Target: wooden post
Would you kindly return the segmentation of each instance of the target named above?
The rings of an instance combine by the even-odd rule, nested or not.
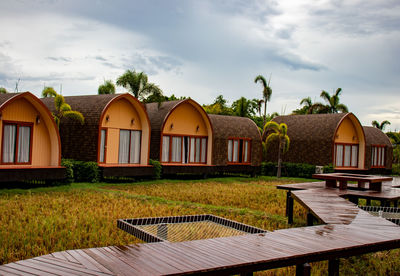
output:
[[[356,196],[350,196],[349,198],[350,202],[354,203],[354,204],[358,205],[359,198]]]
[[[327,179],[326,182],[326,187],[331,188],[335,188],[337,187],[337,183],[335,179]]]
[[[340,180],[339,183],[339,188],[340,190],[344,190],[347,189],[347,181],[345,180]]]
[[[331,276],[339,276],[339,268],[340,260],[338,259],[330,259],[328,263],[328,275]]]
[[[310,276],[311,274],[311,266],[307,263],[303,263],[305,264],[300,264],[296,266],[296,276]]]
[[[307,215],[307,226],[313,226],[313,222],[314,218],[313,214],[310,212],[308,212]]]
[[[366,200],[366,205],[369,206],[371,205],[371,200],[372,199],[368,198]]]
[[[376,191],[381,191],[382,189],[382,182],[377,182],[375,183],[370,183],[370,189]]]
[[[293,196],[292,198],[290,190],[287,194],[287,212],[288,220],[288,224],[292,224],[293,222]]]

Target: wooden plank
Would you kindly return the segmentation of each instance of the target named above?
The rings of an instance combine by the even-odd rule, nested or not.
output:
[[[80,249],[75,251],[78,253],[89,262],[94,265],[97,269],[105,273],[113,273],[110,271],[95,260],[83,251],[83,250]]]
[[[30,267],[46,272],[56,275],[67,275],[65,274],[72,275],[88,275],[83,273],[82,273],[56,265],[51,264],[44,262],[42,262],[36,259],[29,259],[23,261],[23,264]]]
[[[15,269],[11,267],[7,267],[6,265],[2,265],[1,267],[0,265],[0,275],[14,275],[25,276],[29,276],[34,275],[34,274],[22,272],[22,271]]]
[[[6,266],[19,270],[25,273],[28,273],[36,275],[40,275],[49,276],[54,275],[45,271],[36,269],[25,265],[23,261],[17,261],[19,262],[11,263],[7,264]]]

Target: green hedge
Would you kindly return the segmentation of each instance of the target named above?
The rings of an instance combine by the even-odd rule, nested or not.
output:
[[[317,166],[309,164],[301,163],[293,163],[283,162],[282,172],[282,176],[294,177],[311,178],[313,173],[315,173],[316,167]],[[276,176],[277,167],[277,163],[271,162],[263,162],[261,165],[261,174],[263,175],[272,176]],[[324,172],[329,172],[333,171],[333,170],[332,166],[325,166],[324,168]]]
[[[66,176],[66,182],[70,183],[73,182],[89,182],[94,183],[100,181],[100,171],[97,162],[88,162],[80,161],[69,159],[62,159],[62,165],[66,167],[67,171]]]
[[[154,167],[154,178],[157,179],[161,179],[162,175],[162,167],[160,162],[159,161],[150,159],[148,163]]]
[[[392,164],[392,174],[395,175],[400,175],[400,164]]]

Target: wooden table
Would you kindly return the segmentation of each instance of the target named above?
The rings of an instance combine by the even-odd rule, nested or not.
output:
[[[366,187],[367,182],[369,185],[367,189],[378,191],[382,191],[382,182],[391,181],[394,179],[391,177],[386,177],[371,175],[352,174],[348,173],[329,173],[325,174],[313,174],[312,177],[317,179],[326,180],[326,187],[333,188],[337,188],[337,184],[339,181],[339,189],[343,190],[347,189],[348,183],[350,181],[354,181],[358,183],[358,188],[363,189],[367,188]]]
[[[304,183],[288,184],[278,185],[276,189],[287,190],[286,199],[286,215],[288,218],[288,223],[291,224],[293,223],[293,196],[291,192],[301,190],[314,190],[315,194],[319,194],[319,190],[326,190],[326,192],[330,194],[334,193],[338,196],[349,199],[349,200],[357,205],[360,198],[367,200],[367,205],[370,205],[370,200],[379,200],[381,206],[391,206],[392,202],[394,207],[398,207],[398,202],[400,199],[400,189],[394,188],[389,184],[383,185],[380,191],[373,190],[369,190],[364,188],[359,188],[358,184],[348,183],[347,185],[347,189],[327,188],[325,182],[308,182]]]

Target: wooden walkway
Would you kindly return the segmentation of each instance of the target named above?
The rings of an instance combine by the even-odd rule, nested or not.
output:
[[[400,227],[380,217],[375,217],[360,209],[354,204],[338,196],[336,191],[321,189],[316,195],[314,190],[301,190],[292,192],[294,198],[309,210],[311,214],[326,224],[322,225],[279,230],[272,232],[231,237],[173,243],[165,242],[73,250],[64,251],[0,266],[0,275],[168,275],[203,274],[237,274],[295,265],[300,266],[305,263],[326,260],[330,261],[329,273],[335,276],[338,272],[338,259],[345,257],[395,248],[400,248]]]

